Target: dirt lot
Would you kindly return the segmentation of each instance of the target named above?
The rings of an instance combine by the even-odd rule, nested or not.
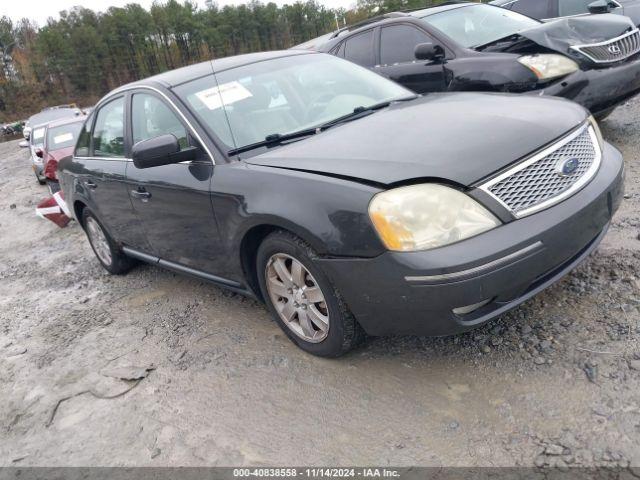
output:
[[[623,151],[627,166],[626,199],[601,247],[580,268],[557,285],[497,321],[466,335],[439,339],[408,337],[369,340],[362,348],[336,361],[314,358],[293,347],[259,304],[202,282],[143,265],[124,277],[109,276],[101,269],[77,223],[63,230],[33,215],[35,206],[46,194],[29,169],[26,152],[15,142],[0,144],[0,465],[334,465],[429,465],[433,466],[598,465],[640,466],[640,100],[620,108],[602,125],[605,137]]]

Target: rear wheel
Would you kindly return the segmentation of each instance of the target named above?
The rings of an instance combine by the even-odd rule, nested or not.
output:
[[[317,256],[309,246],[298,238],[286,232],[277,232],[268,236],[259,247],[257,257],[257,269],[261,291],[271,313],[279,325],[291,340],[302,349],[315,355],[326,357],[340,356],[356,346],[364,339],[364,332],[350,312],[340,295],[314,261]]]
[[[109,235],[93,213],[89,208],[85,208],[82,213],[82,225],[88,238],[90,244],[96,256],[103,267],[112,274],[123,274],[130,270],[135,263],[134,260],[125,255]]]

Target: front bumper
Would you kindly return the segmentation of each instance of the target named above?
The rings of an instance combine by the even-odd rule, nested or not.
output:
[[[601,166],[595,177],[581,190],[571,197],[548,209],[503,225],[493,230],[455,244],[428,251],[406,253],[388,252],[371,259],[320,259],[321,266],[342,294],[350,309],[367,333],[374,335],[409,334],[440,336],[463,332],[486,322],[515,307],[555,282],[574,268],[597,246],[605,234],[611,218],[623,196],[624,164],[620,153],[607,143]],[[452,310],[483,302],[489,303],[468,314],[455,314]]]
[[[640,92],[640,57],[616,66],[587,70],[580,70],[567,76],[547,87],[530,93],[563,97],[577,102],[589,110],[593,114],[607,112]]]

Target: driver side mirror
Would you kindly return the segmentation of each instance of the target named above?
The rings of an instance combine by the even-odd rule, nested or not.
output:
[[[181,150],[177,138],[172,134],[166,134],[160,136],[138,142],[132,147],[132,157],[134,165],[138,168],[142,169],[178,163],[185,161],[195,160],[197,156],[197,148],[193,147],[188,147]]]
[[[588,5],[588,9],[589,13],[594,14],[601,14],[610,13],[611,9],[610,1],[606,0],[596,0]]]
[[[414,55],[416,59],[421,60],[427,60],[431,61],[444,59],[445,55],[444,49],[439,45],[434,44],[430,43],[422,43],[417,45],[414,50]]]

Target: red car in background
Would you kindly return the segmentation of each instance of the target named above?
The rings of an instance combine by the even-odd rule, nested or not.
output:
[[[54,121],[48,124],[46,128],[45,138],[43,152],[44,175],[52,193],[58,192],[59,188],[57,174],[57,170],[58,162],[67,156],[72,155],[79,133],[86,118],[83,116]]]
[[[59,161],[72,155],[81,129],[84,123],[85,117],[80,117],[54,121],[46,125],[43,146],[35,154],[43,158],[43,172],[52,196],[40,202],[36,209],[36,215],[51,221],[60,227],[65,227],[69,222],[71,217],[58,182],[57,171]]]

